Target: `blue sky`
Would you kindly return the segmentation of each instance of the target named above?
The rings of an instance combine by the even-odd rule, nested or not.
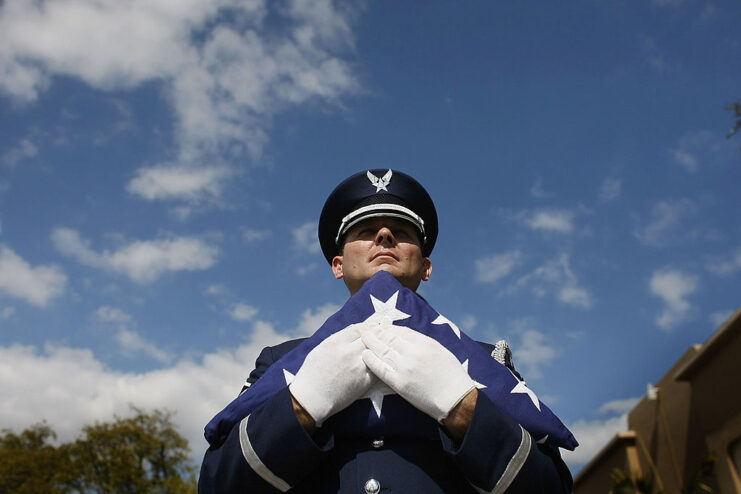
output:
[[[658,0],[639,2],[334,2],[326,0],[258,1],[164,1],[6,0],[0,4],[0,426],[20,429],[44,418],[67,440],[85,423],[127,413],[128,405],[171,408],[198,461],[206,443],[200,438],[203,424],[235,395],[263,346],[312,332],[347,299],[344,285],[333,278],[316,242],[316,221],[327,194],[347,175],[370,168],[396,168],[415,176],[431,193],[440,215],[440,235],[433,256],[433,276],[420,290],[430,303],[477,340],[509,340],[516,364],[532,388],[570,426],[583,446],[567,458],[575,472],[624,424],[624,414],[691,344],[704,342],[739,306],[741,255],[738,185],[741,181],[741,137],[724,138],[735,119],[723,106],[739,99],[740,8],[734,1]]]

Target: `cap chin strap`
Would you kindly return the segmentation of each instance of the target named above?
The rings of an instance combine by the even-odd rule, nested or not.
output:
[[[353,226],[364,219],[372,217],[396,217],[412,222],[422,234],[423,240],[423,246],[426,242],[426,238],[423,219],[411,210],[398,204],[385,203],[383,204],[373,204],[361,207],[351,212],[343,218],[334,243],[338,246],[342,236]]]

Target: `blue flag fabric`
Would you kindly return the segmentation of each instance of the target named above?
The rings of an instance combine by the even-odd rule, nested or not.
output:
[[[235,425],[286,386],[301,367],[307,354],[324,339],[352,324],[375,318],[406,326],[437,340],[455,355],[476,383],[480,393],[485,393],[493,402],[517,421],[538,441],[573,450],[578,444],[573,435],[553,413],[535,394],[506,367],[490,356],[481,346],[458,329],[456,325],[437,312],[423,299],[414,292],[402,286],[392,275],[382,271],[375,275],[311,336],[272,365],[250,388],[235,399],[205,426],[205,436],[211,447],[220,445]],[[365,431],[371,434],[387,434],[392,431],[403,431],[407,435],[415,433],[411,429],[417,426],[429,429],[431,421],[414,420],[415,414],[422,414],[397,395],[386,395],[377,392],[369,398],[358,400],[348,408],[330,419],[334,430]]]

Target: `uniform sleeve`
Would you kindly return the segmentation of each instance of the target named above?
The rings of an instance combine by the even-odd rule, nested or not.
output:
[[[265,347],[258,356],[255,363],[255,367],[245,381],[239,394],[241,394],[245,391],[263,375],[276,359],[275,358],[272,347]]]
[[[473,416],[463,440],[458,444],[441,429],[441,438],[445,452],[449,455],[474,488],[481,493],[516,493],[541,494],[571,493],[573,485],[572,478],[556,447],[536,444],[526,430],[500,409],[483,393],[479,393]]]
[[[289,391],[287,387],[278,393],[233,428],[225,442],[219,448],[210,448],[204,457],[199,479],[199,494],[221,493],[225,494],[248,492],[255,494],[285,492],[295,485],[316,468],[334,446],[334,437],[329,434],[324,436],[319,432],[312,438],[301,426],[294,412]]]

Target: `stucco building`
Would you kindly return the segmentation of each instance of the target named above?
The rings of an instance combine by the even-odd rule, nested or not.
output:
[[[655,386],[650,386],[647,393],[628,415],[628,430],[617,434],[575,477],[575,494],[604,494],[610,491],[615,473],[645,481],[650,477],[653,481],[654,491],[669,494],[687,492],[707,492],[699,490],[683,490],[702,481],[715,493],[728,494],[741,494],[741,308],[702,345],[693,345],[680,357]],[[617,492],[636,492],[631,489]]]

